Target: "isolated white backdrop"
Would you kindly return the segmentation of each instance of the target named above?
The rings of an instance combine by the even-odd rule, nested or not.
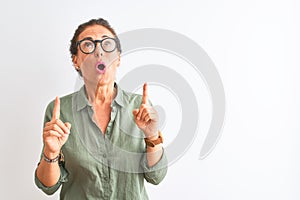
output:
[[[138,1],[65,0],[41,1],[36,0],[16,1],[12,0],[0,2],[0,70],[1,111],[0,142],[0,199],[58,199],[58,194],[48,197],[36,188],[33,181],[33,175],[42,146],[41,134],[44,111],[46,106],[56,95],[61,96],[73,92],[76,86],[77,75],[73,70],[68,50],[70,40],[74,31],[79,24],[92,18],[103,17],[109,20],[118,33],[141,28],[160,28],[172,30],[185,35],[199,44],[208,54],[216,65],[224,84],[226,96],[226,120],[221,139],[212,153],[205,160],[198,160],[200,150],[210,119],[210,104],[207,92],[201,79],[197,80],[192,74],[186,78],[199,84],[193,87],[199,101],[200,117],[200,125],[198,137],[183,157],[171,166],[164,181],[158,186],[147,185],[149,195],[151,199],[200,199],[211,200],[284,199],[295,200],[300,198],[300,166],[299,105],[300,95],[299,64],[300,42],[299,35],[300,3],[295,0],[207,0],[203,1],[155,0],[146,2]],[[155,59],[164,55],[158,55],[147,61],[128,57],[123,60],[118,74],[120,78],[126,71],[130,60],[137,61],[136,65],[163,62]],[[168,123],[163,131],[168,135],[167,143],[177,135],[171,135],[179,127],[172,127],[172,118],[168,118]],[[153,87],[150,93],[152,100],[161,92],[158,88]],[[173,112],[179,112],[177,107]]]

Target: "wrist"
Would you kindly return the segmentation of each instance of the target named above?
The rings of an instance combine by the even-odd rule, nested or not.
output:
[[[160,144],[163,143],[163,137],[160,131],[157,132],[159,133],[155,136],[153,136],[145,138],[144,139],[147,147],[155,147],[155,146]]]
[[[159,137],[159,133],[158,130],[156,134],[153,134],[146,136],[146,139],[151,140],[155,140]]]
[[[59,156],[60,152],[61,151],[53,152],[52,152],[48,150],[45,148],[43,152],[43,156],[47,158],[52,160],[53,159],[54,159]]]
[[[47,157],[43,152],[43,157],[44,161],[46,161],[48,163],[55,163],[59,160],[60,156],[60,155],[55,156],[57,157],[51,158]]]

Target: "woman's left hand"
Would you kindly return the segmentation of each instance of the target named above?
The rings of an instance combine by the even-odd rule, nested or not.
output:
[[[149,106],[148,97],[147,84],[145,83],[143,87],[143,91],[142,102],[139,109],[134,109],[133,112],[134,118],[137,125],[144,133],[146,138],[154,138],[158,136],[158,127],[159,117],[157,112],[150,104]]]

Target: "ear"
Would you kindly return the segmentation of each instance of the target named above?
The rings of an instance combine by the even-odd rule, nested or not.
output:
[[[78,68],[77,56],[76,55],[72,55],[72,61],[75,68]]]

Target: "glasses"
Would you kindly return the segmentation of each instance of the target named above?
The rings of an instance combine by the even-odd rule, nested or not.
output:
[[[77,47],[78,45],[82,53],[86,54],[90,54],[94,52],[96,48],[98,42],[99,42],[101,47],[103,50],[104,51],[109,53],[114,51],[117,47],[117,43],[115,38],[111,38],[107,37],[102,40],[93,40],[90,38],[86,38],[77,42]]]

